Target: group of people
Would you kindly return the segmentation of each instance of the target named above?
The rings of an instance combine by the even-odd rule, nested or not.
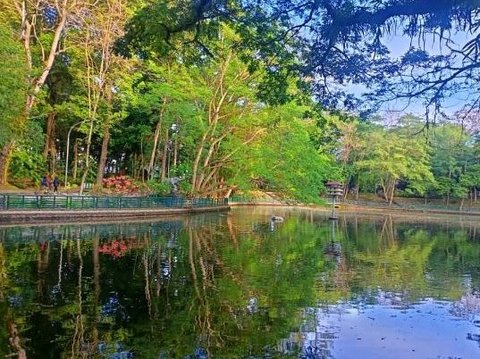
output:
[[[41,189],[43,193],[48,193],[52,191],[52,189],[54,194],[58,193],[58,188],[60,184],[60,181],[57,176],[54,176],[53,178],[49,175],[47,174],[42,177],[41,182]]]

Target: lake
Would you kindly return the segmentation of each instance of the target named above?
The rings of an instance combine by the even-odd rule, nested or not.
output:
[[[338,221],[330,221],[328,212],[293,208],[243,207],[225,213],[163,218],[157,221],[87,224],[0,227],[0,356],[5,357],[36,358],[185,358],[193,359],[222,358],[348,358],[434,358],[480,358],[480,225],[477,218],[379,215],[340,214]],[[283,221],[271,222],[271,215],[283,216]]]

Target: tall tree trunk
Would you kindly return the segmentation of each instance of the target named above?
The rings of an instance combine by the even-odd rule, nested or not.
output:
[[[177,166],[178,156],[178,137],[179,136],[175,135],[174,140],[174,145],[173,152],[174,150],[173,157],[173,167],[175,168]]]
[[[202,155],[204,148],[205,141],[208,133],[208,129],[204,134],[200,143],[197,148],[197,153],[193,164],[192,175],[192,183],[191,181],[192,187],[192,191],[195,192],[195,189],[197,185],[197,174],[199,171],[199,166]]]
[[[449,204],[450,196],[450,189],[448,193],[447,192],[446,206],[450,205]],[[449,169],[449,175],[448,173],[449,183],[451,183],[452,177],[452,171],[453,170]]]
[[[220,111],[228,93],[224,88],[223,83],[225,72],[227,67],[225,62],[220,73],[218,83],[216,86],[214,95],[210,102],[208,118],[209,124],[203,135],[199,145],[198,144],[196,157],[194,161],[192,172],[192,189],[193,193],[200,186],[200,182],[199,178],[203,175],[200,166],[200,162],[202,158],[204,149],[208,135],[213,139],[215,135],[215,131],[219,120]],[[211,142],[209,152],[213,150]],[[220,96],[217,100],[216,96]],[[230,55],[227,61],[229,61]],[[208,159],[206,159],[206,160],[208,164]]]
[[[145,179],[145,160],[143,144],[143,139],[141,139],[140,146],[140,174],[142,183],[144,183]]]
[[[162,164],[161,181],[163,182],[166,178],[166,174],[168,166],[167,162],[168,152],[168,143],[169,139],[168,132],[168,127],[166,130],[166,136],[164,141],[164,145],[162,157]]]
[[[47,159],[47,157],[51,149],[55,142],[54,137],[55,131],[56,117],[56,113],[54,112],[50,112],[47,117],[46,126],[46,135],[43,154],[44,158]]]
[[[159,119],[156,125],[154,135],[154,141],[148,168],[148,173],[149,179],[153,179],[154,170],[155,166],[155,160],[158,152],[158,147],[161,131],[161,126],[163,121],[163,117],[165,110],[165,106],[167,102],[167,98],[164,98],[163,103],[162,109],[160,110]]]
[[[86,179],[88,175],[88,173],[90,169],[90,152],[93,133],[94,120],[92,118],[90,121],[90,125],[89,132],[87,138],[86,150],[85,157],[85,165],[80,185],[80,190],[79,192],[81,196],[83,194],[84,184],[86,183]]]
[[[358,203],[359,197],[359,188],[360,184],[359,181],[359,176],[357,173],[356,180],[355,195],[355,199]]]
[[[392,188],[391,191],[389,202],[389,206],[391,206],[393,202],[394,196],[395,188]]]
[[[11,157],[10,157],[13,150],[14,144],[15,146],[15,142],[13,139],[11,140],[5,144],[0,152],[0,185],[8,184],[7,183],[8,177],[8,173],[9,165]]]
[[[76,182],[77,178],[78,166],[78,142],[79,141],[75,140],[74,147],[74,164],[72,174],[73,182]]]
[[[388,198],[389,202],[389,206],[391,206],[393,202],[394,197],[395,189],[396,180],[394,178],[389,185],[390,189],[389,191],[390,193]]]
[[[49,164],[50,173],[54,174],[56,173],[57,157],[57,151],[56,146],[53,146],[50,155],[50,166]]]
[[[349,185],[351,180],[351,176],[346,177],[348,178],[343,183],[343,196],[342,194],[343,200],[346,200],[349,193],[349,189],[350,187]]]
[[[44,147],[43,156],[48,165],[50,173],[55,171],[56,149],[55,135],[56,119],[56,113],[52,111],[48,114],[47,118],[46,129],[46,137]]]
[[[381,186],[383,193],[383,197],[388,203],[387,188],[382,178],[381,182]]]
[[[103,184],[103,180],[105,169],[108,152],[108,148],[110,136],[110,129],[108,125],[107,124],[104,128],[104,132],[103,137],[100,158],[98,164],[97,172],[96,185],[98,190],[102,189]]]
[[[176,123],[176,130],[174,140],[174,152],[173,161],[173,165],[174,169],[177,165],[178,159],[178,151],[179,145],[178,136],[179,122],[177,118]]]
[[[209,145],[209,149],[204,159],[202,167],[196,180],[196,186],[192,188],[194,191],[199,192],[204,185],[205,179],[208,175],[210,170],[209,166],[210,166],[212,156],[216,153],[221,142],[228,134],[228,132],[223,134],[217,138],[212,137],[208,140],[210,141]]]
[[[157,153],[157,149],[160,135],[161,131],[161,127],[162,119],[160,118],[156,125],[154,135],[154,139],[153,146],[150,158],[148,169],[148,177],[150,180],[153,179],[154,170],[155,166],[155,161]]]

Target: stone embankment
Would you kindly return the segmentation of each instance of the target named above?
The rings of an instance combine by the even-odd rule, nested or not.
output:
[[[130,209],[100,209],[78,210],[16,210],[0,211],[0,225],[5,224],[49,222],[68,222],[113,221],[139,219],[154,219],[158,217],[173,216],[184,214],[208,212],[221,212],[231,210],[227,204],[223,206],[209,207],[182,208]]]
[[[122,220],[143,219],[192,213],[228,211],[230,208],[227,201],[223,199],[199,198],[189,199],[177,196],[136,196],[129,197],[109,196],[82,196],[50,195],[0,194],[0,224],[31,223],[60,222],[117,221]]]

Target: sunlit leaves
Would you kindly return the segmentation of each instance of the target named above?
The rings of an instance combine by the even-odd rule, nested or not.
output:
[[[19,126],[21,118],[25,109],[25,104],[24,100],[27,92],[27,69],[25,56],[22,47],[15,41],[13,32],[5,23],[0,22],[0,114],[0,148],[10,137],[11,131],[20,130],[22,126]]]

